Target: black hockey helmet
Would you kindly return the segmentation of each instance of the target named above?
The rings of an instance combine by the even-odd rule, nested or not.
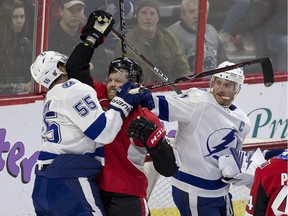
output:
[[[121,57],[114,59],[110,64],[108,71],[108,76],[114,69],[115,71],[115,68],[120,70],[122,69],[126,69],[128,72],[128,81],[133,82],[135,82],[141,84],[143,81],[143,74],[142,69],[138,63],[131,59],[127,57]]]

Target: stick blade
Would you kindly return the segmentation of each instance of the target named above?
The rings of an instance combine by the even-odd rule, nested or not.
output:
[[[261,63],[262,71],[263,69],[264,84],[266,87],[270,87],[274,82],[274,73],[272,65],[271,59],[267,57],[268,58],[263,58]]]

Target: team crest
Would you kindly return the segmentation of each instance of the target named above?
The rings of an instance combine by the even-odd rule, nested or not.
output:
[[[238,138],[236,135],[237,130],[230,128],[223,128],[213,132],[208,138],[206,143],[208,154],[204,157],[208,157],[211,156],[217,159],[218,159],[218,156],[216,155],[223,155],[227,150],[229,148],[237,148],[238,146]],[[221,152],[220,154],[218,153],[223,151],[224,153],[222,154]]]

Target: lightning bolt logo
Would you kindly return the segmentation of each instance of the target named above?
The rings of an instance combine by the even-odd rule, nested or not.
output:
[[[237,138],[234,132],[238,132],[234,129],[229,128],[225,128],[216,131],[208,137],[206,144],[209,154],[208,154],[204,157],[207,157],[222,151],[228,148],[233,147],[228,144],[234,143],[232,142],[238,139]],[[217,139],[221,133],[218,132],[223,132],[227,133],[227,135],[225,135],[218,143],[220,144],[217,144]],[[228,130],[228,133],[226,131],[224,130]],[[212,148],[210,147],[213,146]],[[232,146],[235,147],[237,146]],[[215,139],[216,137],[216,141]]]

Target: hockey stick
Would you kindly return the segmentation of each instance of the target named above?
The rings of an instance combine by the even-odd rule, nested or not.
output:
[[[217,68],[212,70],[207,71],[187,77],[181,77],[175,80],[163,82],[161,83],[156,83],[152,85],[142,87],[130,90],[128,93],[133,94],[149,89],[149,90],[169,85],[182,82],[188,81],[192,81],[198,78],[206,77],[207,76],[214,75],[214,74],[226,71],[231,70],[253,64],[260,63],[262,68],[264,81],[264,85],[269,88],[274,82],[274,73],[271,61],[271,59],[267,57],[266,58],[262,58],[248,61],[229,66],[221,68]]]
[[[126,41],[124,37],[116,30],[113,28],[112,27],[112,31],[114,35],[116,35],[121,41],[123,45],[124,42],[129,49],[145,63],[159,78],[165,82],[169,82],[168,79],[168,77],[158,68],[142,54],[132,45]],[[168,85],[178,94],[182,94],[181,90],[171,83],[171,84]]]
[[[122,55],[123,57],[127,56],[126,43],[125,44],[126,39],[125,32],[126,34],[125,21],[125,13],[124,9],[125,5],[124,4],[124,0],[119,0],[120,19],[120,27],[122,40],[121,38]]]

